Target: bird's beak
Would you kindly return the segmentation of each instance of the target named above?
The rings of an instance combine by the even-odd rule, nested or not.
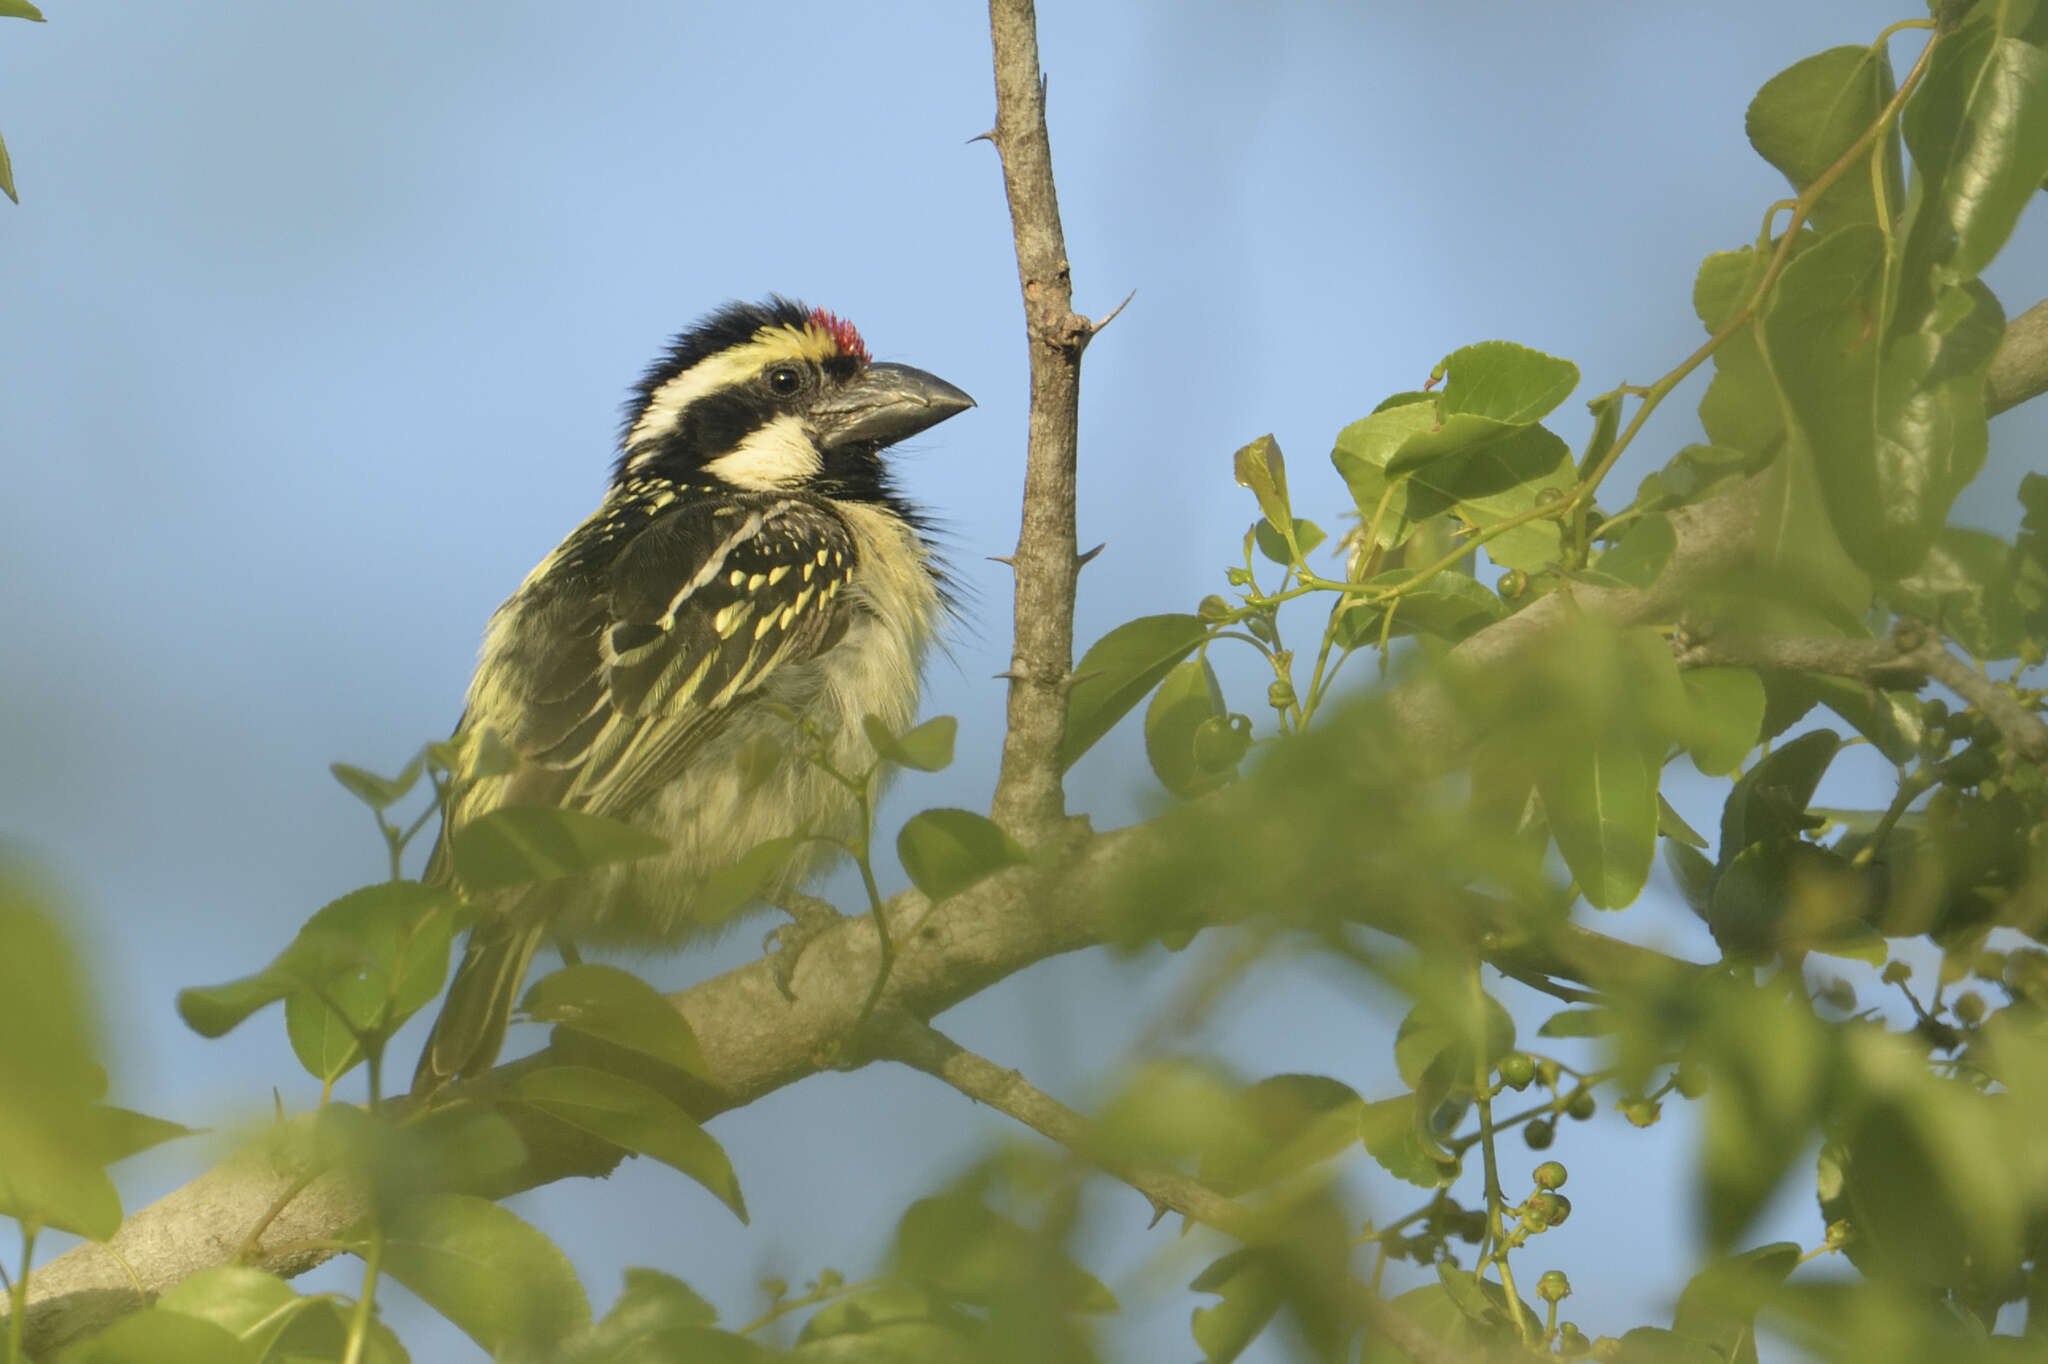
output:
[[[882,448],[921,432],[976,404],[964,391],[930,373],[895,363],[871,363],[846,387],[822,397],[810,412],[822,444],[828,448],[858,442]]]

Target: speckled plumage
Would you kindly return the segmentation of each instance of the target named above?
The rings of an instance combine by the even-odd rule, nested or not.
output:
[[[940,582],[914,510],[895,493],[879,456],[886,445],[970,405],[966,395],[919,371],[872,365],[857,331],[835,317],[780,300],[725,309],[680,338],[640,384],[608,495],[492,616],[460,732],[490,732],[519,759],[514,770],[458,784],[429,879],[448,879],[447,835],[483,812],[509,804],[555,804],[640,824],[669,841],[668,853],[496,898],[485,905],[414,1084],[423,1091],[490,1065],[532,954],[544,936],[639,945],[677,945],[708,926],[696,910],[699,881],[769,839],[804,833],[843,838],[855,833],[856,806],[846,790],[805,758],[783,707],[830,736],[829,757],[841,772],[863,771],[873,760],[862,717],[901,731],[915,719],[922,661],[944,615]],[[769,900],[796,889],[826,861],[822,845],[808,842],[769,886]]]

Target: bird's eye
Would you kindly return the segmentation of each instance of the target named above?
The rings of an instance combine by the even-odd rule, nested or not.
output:
[[[775,394],[787,396],[795,393],[802,387],[802,372],[795,366],[780,366],[770,371],[768,377],[769,386]]]

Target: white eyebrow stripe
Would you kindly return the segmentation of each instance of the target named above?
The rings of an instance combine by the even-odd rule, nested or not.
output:
[[[836,343],[815,328],[769,327],[745,343],[714,354],[661,384],[653,393],[622,444],[630,456],[628,470],[641,463],[654,452],[637,448],[673,430],[688,407],[712,392],[743,382],[778,360],[820,363],[837,352]]]

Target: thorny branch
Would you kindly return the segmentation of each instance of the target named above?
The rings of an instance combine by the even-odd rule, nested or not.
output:
[[[1073,649],[1073,615],[1081,558],[1077,555],[1076,500],[1078,393],[1081,355],[1096,327],[1073,310],[1071,281],[1052,168],[1033,4],[1030,0],[991,0],[990,12],[997,108],[992,140],[1001,159],[1012,222],[1024,308],[1031,391],[1022,522],[1013,557],[1015,642],[1008,678],[1008,720],[992,817],[1028,844],[1043,844],[1053,835],[1065,813],[1061,760]]]

